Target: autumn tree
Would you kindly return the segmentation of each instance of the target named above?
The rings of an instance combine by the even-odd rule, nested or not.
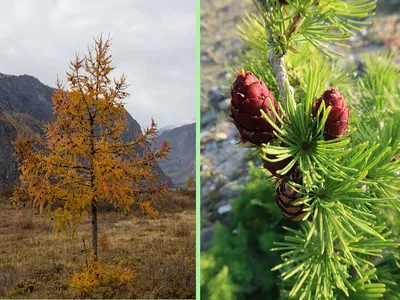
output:
[[[158,184],[159,175],[154,169],[159,159],[165,159],[170,149],[166,141],[159,148],[155,148],[157,136],[157,126],[153,119],[150,127],[137,134],[135,139],[127,142],[120,137],[126,130],[126,112],[123,101],[128,95],[126,76],[122,75],[119,79],[111,79],[110,74],[114,69],[110,52],[111,40],[100,38],[94,40],[94,45],[88,48],[88,54],[81,58],[77,55],[70,65],[70,71],[66,73],[67,83],[62,83],[57,79],[57,87],[52,98],[55,117],[53,121],[45,127],[45,136],[40,140],[33,141],[21,136],[15,143],[16,154],[20,159],[19,168],[20,172],[21,188],[15,191],[14,201],[22,189],[32,200],[34,206],[51,211],[53,221],[58,232],[63,231],[72,234],[76,234],[76,225],[86,217],[87,211],[91,211],[92,235],[92,247],[96,260],[98,256],[97,204],[99,200],[107,201],[127,213],[133,204],[148,208],[148,202],[144,203],[143,197],[147,199],[165,192],[166,184]],[[147,198],[142,195],[152,194]]]
[[[195,183],[194,176],[191,174],[190,173],[188,180],[186,181],[186,185],[188,189],[194,189],[195,187]]]

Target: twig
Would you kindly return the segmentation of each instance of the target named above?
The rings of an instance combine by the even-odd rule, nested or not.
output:
[[[269,57],[269,62],[273,68],[278,86],[280,95],[284,106],[286,106],[286,90],[285,81],[288,80],[287,70],[286,70],[284,61],[285,51],[282,55],[278,55],[275,51],[271,51]],[[286,41],[290,38],[296,30],[299,25],[301,18],[300,14],[293,17],[293,21],[291,25],[287,29],[285,33]],[[294,95],[294,89],[289,84],[289,92],[293,98]],[[266,33],[267,31],[267,35],[269,31],[267,27]],[[267,7],[263,4],[264,9]]]
[[[279,56],[274,52],[270,53],[269,61],[272,66],[273,67],[277,82],[282,101],[286,105],[285,81],[288,80],[287,69],[286,71],[284,60],[284,56],[286,52]],[[293,17],[293,21],[291,25],[287,30],[285,34],[287,41],[291,37],[296,30],[299,25],[301,18],[300,14]],[[289,85],[289,92],[293,98],[294,95],[294,91],[293,87]]]
[[[285,81],[288,80],[288,77],[284,62],[284,54],[279,56],[277,55],[273,52],[271,52],[269,57],[269,61],[271,65],[273,68],[276,78],[281,98],[284,104],[285,107],[286,104],[286,96]],[[292,96],[294,95],[294,91],[293,87],[290,86],[290,90],[289,91]]]
[[[289,28],[288,28],[286,33],[285,34],[285,35],[288,40],[291,36],[296,30],[300,22],[301,18],[301,16],[299,15],[297,15],[293,17],[293,22]]]

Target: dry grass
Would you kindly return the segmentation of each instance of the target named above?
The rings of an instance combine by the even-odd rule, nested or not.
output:
[[[186,222],[181,222],[176,226],[175,231],[175,236],[180,237],[186,237],[190,236],[191,232],[190,224],[189,224]]]
[[[123,259],[124,266],[132,269],[134,276],[132,283],[133,290],[115,290],[110,297],[115,298],[195,298],[195,200],[177,191],[172,191],[166,200],[154,203],[161,212],[159,219],[140,217],[135,213],[127,216],[112,210],[104,210],[99,213],[99,233],[100,261],[109,264],[116,264]],[[83,236],[86,245],[90,246],[90,223],[87,219],[78,229],[78,237],[73,239],[63,236],[56,237],[52,228],[47,214],[39,214],[36,210],[24,207],[19,215],[11,206],[7,198],[3,196],[0,200],[0,298],[74,298],[69,286],[73,273],[79,271],[89,255],[83,245]]]
[[[184,212],[195,211],[195,190],[177,189],[173,190],[170,190],[166,198],[167,199],[153,201],[152,205],[161,212],[173,213],[176,212]]]

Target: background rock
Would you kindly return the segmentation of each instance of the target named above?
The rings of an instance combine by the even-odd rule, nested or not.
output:
[[[166,175],[171,179],[174,186],[179,187],[186,187],[186,182],[191,174],[195,177],[196,147],[196,124],[194,123],[164,131],[159,137],[159,141],[167,140],[172,148],[172,150],[169,156],[169,160],[160,161],[159,165]]]

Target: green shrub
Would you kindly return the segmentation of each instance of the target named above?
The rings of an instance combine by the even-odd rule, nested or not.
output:
[[[11,298],[13,297],[17,297],[23,295],[27,295],[33,292],[37,286],[37,282],[34,280],[29,279],[27,280],[21,280],[15,283],[7,293],[7,296]]]
[[[202,299],[279,299],[279,289],[278,272],[272,272],[271,269],[280,262],[279,253],[269,251],[273,246],[273,241],[279,241],[282,231],[282,226],[286,223],[275,203],[274,188],[270,181],[266,181],[266,176],[261,168],[251,166],[249,179],[241,196],[233,201],[233,208],[229,227],[217,224],[212,248],[202,255],[201,270],[201,287]]]

